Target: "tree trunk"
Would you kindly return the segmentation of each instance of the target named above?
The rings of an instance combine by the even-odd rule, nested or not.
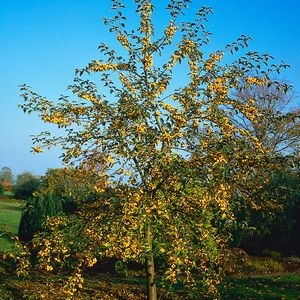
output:
[[[153,239],[152,232],[150,224],[147,224],[146,227],[145,237],[149,248],[148,247],[149,252],[147,256],[146,263],[146,268],[147,288],[147,299],[150,300],[157,300],[157,290],[155,280],[155,270],[154,259],[152,251],[152,245]]]

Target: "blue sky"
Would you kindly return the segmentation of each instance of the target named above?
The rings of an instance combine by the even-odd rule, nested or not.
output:
[[[0,168],[6,166],[10,167],[15,175],[28,170],[40,176],[49,168],[60,167],[59,150],[50,151],[39,155],[30,154],[31,142],[30,135],[39,133],[44,127],[43,123],[34,115],[25,115],[17,106],[22,101],[18,86],[25,82],[40,94],[54,100],[65,93],[67,85],[72,83],[75,69],[83,67],[91,60],[99,58],[97,47],[102,40],[114,46],[113,35],[110,35],[100,19],[108,15],[111,4],[108,0],[0,0],[0,139],[1,143],[0,152]],[[295,87],[295,91],[299,94],[295,100],[294,105],[300,107],[300,0],[254,0],[250,1],[242,0],[193,0],[193,7],[201,5],[212,6],[214,11],[206,27],[213,33],[211,46],[212,50],[222,49],[226,44],[233,41],[242,34],[249,34],[253,39],[249,46],[248,51],[257,51],[273,55],[278,63],[282,60],[290,64],[292,68],[282,74],[280,78],[290,81]],[[153,0],[160,11],[156,18],[156,23],[159,27],[164,20],[161,16],[163,12],[163,7],[168,1]],[[133,9],[128,18],[134,21],[135,14]],[[126,2],[131,9],[133,0],[126,0]],[[187,13],[187,19],[192,15]]]

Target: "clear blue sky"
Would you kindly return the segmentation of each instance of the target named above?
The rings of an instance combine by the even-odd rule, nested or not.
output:
[[[75,68],[84,67],[90,60],[99,58],[97,47],[102,41],[110,42],[110,37],[113,46],[113,38],[102,24],[101,19],[108,15],[111,4],[109,0],[0,0],[0,131],[0,168],[6,166],[10,167],[15,175],[25,171],[30,171],[40,176],[49,168],[60,167],[59,151],[52,151],[39,155],[30,154],[31,142],[30,135],[39,133],[45,127],[38,117],[25,115],[17,106],[21,101],[19,89],[20,84],[27,83],[42,95],[55,100],[61,94],[65,93],[67,85],[72,83]],[[212,39],[212,50],[222,48],[242,34],[250,34],[254,40],[249,46],[249,50],[272,54],[278,62],[285,61],[293,66],[280,77],[293,83],[296,92],[300,93],[300,0],[294,0],[222,0],[193,0],[194,4],[214,7],[214,14],[209,19],[207,27],[213,34]],[[154,4],[158,3],[159,10],[166,4],[167,0],[162,1],[154,0]],[[295,105],[300,106],[300,96],[295,101]],[[128,19],[132,19],[136,16],[133,10]],[[125,0],[131,6],[133,0]],[[158,25],[161,19],[157,17]]]

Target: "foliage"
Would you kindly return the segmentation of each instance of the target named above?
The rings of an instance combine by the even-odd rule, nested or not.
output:
[[[30,172],[24,172],[22,173],[17,175],[16,181],[14,189],[14,197],[18,199],[23,199],[25,200],[32,196],[33,193],[38,190],[38,189],[40,185],[40,179],[39,177],[34,175]]]
[[[138,29],[130,31],[125,27],[124,3],[113,0],[113,18],[104,20],[123,48],[119,54],[104,44],[100,44],[101,59],[92,61],[86,68],[77,71],[78,76],[69,88],[76,99],[63,95],[58,103],[40,96],[25,85],[21,87],[24,102],[21,106],[26,113],[36,112],[44,122],[56,124],[63,132],[61,136],[53,136],[48,132],[44,132],[34,138],[33,152],[42,152],[43,148],[59,145],[63,148],[62,160],[66,163],[77,166],[78,171],[92,170],[97,176],[95,190],[99,193],[109,187],[113,192],[110,196],[85,204],[76,217],[79,221],[78,233],[85,242],[85,247],[79,251],[80,261],[74,276],[68,283],[70,296],[82,285],[81,269],[85,266],[92,266],[101,256],[116,257],[124,261],[132,260],[144,264],[147,272],[149,299],[156,299],[156,284],[155,265],[160,257],[164,259],[164,266],[161,271],[164,285],[172,289],[176,283],[181,283],[190,290],[186,297],[203,292],[213,295],[217,295],[219,251],[228,241],[231,228],[236,222],[234,213],[238,204],[233,196],[239,194],[252,208],[258,205],[249,194],[249,183],[260,168],[267,169],[269,152],[251,131],[234,125],[233,118],[239,116],[258,124],[260,116],[252,101],[236,97],[234,92],[249,86],[272,85],[271,73],[287,66],[273,64],[271,56],[249,52],[235,61],[226,56],[247,45],[249,38],[244,36],[225,48],[206,55],[204,51],[209,35],[204,26],[207,16],[212,12],[211,8],[203,7],[197,12],[194,22],[181,22],[182,15],[191,1],[187,0],[171,0],[168,5],[169,21],[163,30],[156,29],[151,18],[155,10],[151,0],[136,0],[139,23]],[[68,218],[54,218],[49,220],[50,235],[37,242],[42,267],[51,270],[55,261],[70,257],[73,247],[71,240],[64,234],[69,223]],[[186,77],[179,88],[175,73],[179,65],[187,70]],[[101,86],[90,80],[100,78]],[[254,191],[260,187],[253,185]]]
[[[281,273],[284,271],[284,267],[283,263],[273,258],[262,259],[258,258],[254,259],[248,260],[246,266],[245,266],[248,270],[248,272],[255,273],[266,274],[277,273]]]
[[[9,167],[2,167],[0,171],[0,180],[1,182],[4,181],[8,183],[9,185],[13,185],[14,181],[14,177],[12,171]]]
[[[233,248],[228,248],[223,250],[220,258],[222,261],[222,271],[225,275],[226,276],[241,276],[246,274],[248,273],[245,273],[246,269],[245,267],[248,262],[249,258],[249,255],[243,250],[239,248],[235,248],[231,247]]]
[[[74,169],[49,169],[41,179],[41,182],[39,190],[35,192],[33,197],[29,198],[23,212],[20,223],[19,230],[19,237],[21,241],[28,242],[32,240],[34,233],[40,230],[44,221],[48,218],[58,215],[74,213],[81,202],[90,201],[93,197],[95,193],[92,185],[93,181],[90,173],[78,172]]]
[[[291,88],[287,83],[275,81],[273,85],[266,84],[264,85],[248,86],[237,91],[236,96],[247,101],[252,101],[254,106],[259,110],[260,122],[253,122],[240,116],[234,119],[235,125],[249,131],[260,141],[265,148],[269,149],[273,163],[264,170],[260,171],[261,176],[255,173],[256,178],[252,179],[248,189],[252,197],[257,199],[257,203],[260,201],[270,204],[267,210],[261,208],[261,204],[255,207],[251,207],[240,197],[239,216],[240,220],[247,220],[247,223],[254,229],[249,232],[249,227],[241,226],[237,227],[234,234],[234,245],[240,245],[250,234],[253,239],[263,239],[263,244],[267,241],[273,243],[274,246],[286,241],[291,232],[291,228],[295,220],[294,213],[300,196],[299,191],[299,176],[295,167],[298,160],[300,128],[299,125],[299,108],[293,108],[293,104],[294,96],[291,92]],[[253,181],[257,181],[257,185],[262,187],[256,190],[252,190]]]
[[[288,262],[288,263],[292,264],[295,263],[300,265],[300,257],[294,256],[289,257],[287,258]]]
[[[280,258],[282,255],[282,253],[273,249],[265,249],[263,252],[264,255],[272,258]]]
[[[286,271],[285,267],[285,263],[277,257],[255,257],[249,256],[246,252],[241,249],[237,248],[231,248],[223,252],[222,260],[222,264],[223,270],[226,276],[246,276],[256,275],[269,274],[273,273],[274,274],[283,273]]]
[[[251,206],[240,196],[238,210],[236,214],[238,220],[247,222],[248,227],[239,222],[234,231],[232,245],[239,246],[246,240],[263,241],[262,244],[270,243],[278,247],[281,243],[284,248],[296,220],[295,213],[300,197],[300,191],[299,186],[300,180],[299,176],[292,171],[288,166],[288,159],[282,158],[275,160],[274,165],[279,166],[275,168],[269,168],[266,172],[265,177],[257,175],[255,182],[260,188],[252,191],[251,196],[257,204],[256,206]],[[260,205],[264,202],[264,206]]]
[[[12,186],[14,182],[14,178],[11,169],[8,167],[3,167],[0,171],[0,184],[4,189],[4,191],[12,191]]]
[[[0,185],[0,196],[2,196],[4,194],[5,190],[1,182]]]
[[[74,169],[70,168],[64,168],[60,169],[49,169],[46,173],[41,179],[41,185],[39,193],[46,194],[50,193],[55,194],[57,198],[59,198],[62,203],[64,212],[67,213],[71,213],[75,211],[78,204],[86,202],[93,200],[96,194],[94,187],[97,182],[99,183],[96,173],[86,168],[79,170]]]
[[[288,84],[278,82],[272,85],[249,86],[237,92],[237,96],[247,101],[253,101],[255,106],[258,108],[260,115],[260,122],[256,123],[242,118],[235,119],[236,123],[243,128],[251,131],[265,147],[269,148],[272,153],[283,156],[299,152],[300,148],[299,140],[300,132],[300,112],[299,108],[293,108],[294,95],[290,92],[286,93],[292,89]]]
[[[32,240],[34,234],[40,229],[42,224],[47,217],[51,217],[62,213],[62,209],[61,202],[59,198],[52,194],[42,195],[40,194],[35,196],[28,199],[26,205],[23,210],[19,225],[18,236],[20,240],[24,242],[28,242]]]
[[[274,237],[272,239],[287,239],[294,222],[293,213],[296,205],[300,198],[300,179],[297,175],[287,171],[288,170],[279,170],[270,177],[270,182],[264,185],[262,189],[261,198],[269,198],[270,200],[274,199],[283,208],[280,210],[270,210],[269,216],[260,212],[256,215],[253,214],[252,221],[258,227],[256,231],[257,232],[256,236]]]

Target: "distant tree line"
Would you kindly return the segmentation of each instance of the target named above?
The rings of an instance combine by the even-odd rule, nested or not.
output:
[[[41,177],[33,174],[28,171],[23,172],[14,177],[12,170],[8,167],[3,167],[0,171],[0,182],[3,189],[3,194],[6,190],[8,192],[12,192],[14,197],[18,199],[27,200],[39,187],[41,183]]]

